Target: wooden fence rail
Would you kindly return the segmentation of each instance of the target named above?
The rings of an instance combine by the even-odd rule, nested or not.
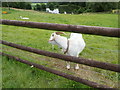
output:
[[[76,25],[61,24],[47,23],[34,22],[22,21],[12,20],[8,20],[0,19],[0,22],[1,24],[10,25],[18,26],[29,27],[42,29],[55,30],[62,31],[73,32],[87,34],[99,35],[113,37],[120,37],[120,28],[114,28],[104,27],[90,26]]]
[[[65,73],[52,69],[49,68],[35,63],[33,63],[29,61],[21,59],[17,57],[13,56],[3,53],[0,52],[0,54],[8,57],[13,59],[22,63],[27,64],[36,68],[49,72],[63,77],[68,79],[73,80],[77,82],[79,82],[86,85],[96,88],[102,88],[106,89],[113,88],[105,85],[103,85],[87,80],[88,79],[84,79],[71,75]]]
[[[120,65],[116,64],[112,64],[103,62],[99,62],[99,61],[92,60],[81,58],[79,56],[79,58],[71,56],[68,56],[56,53],[46,51],[40,50],[33,48],[20,45],[5,41],[1,40],[0,39],[0,43],[4,44],[5,45],[13,47],[19,49],[27,51],[41,55],[42,55],[55,58],[61,59],[67,61],[73,62],[86,65],[99,68],[107,70],[115,71],[116,72],[120,72]]]

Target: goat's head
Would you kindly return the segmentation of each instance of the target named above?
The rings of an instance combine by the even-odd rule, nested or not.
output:
[[[60,34],[64,34],[67,35],[63,32],[55,32],[51,34],[49,41],[49,43],[54,43],[56,36],[59,35],[60,37]]]

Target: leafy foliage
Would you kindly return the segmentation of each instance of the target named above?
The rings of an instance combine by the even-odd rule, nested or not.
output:
[[[32,3],[26,2],[2,2],[2,6],[5,7],[9,7],[10,9],[10,7],[23,9],[32,9],[31,4]]]
[[[120,4],[117,2],[54,2],[42,3],[38,3],[32,7],[31,4],[32,3],[26,2],[3,2],[2,5],[4,7],[9,7],[10,10],[10,7],[18,8],[23,9],[30,9],[34,8],[32,9],[39,11],[44,11],[47,9],[45,8],[50,8],[52,10],[56,9],[54,8],[59,8],[60,12],[61,13],[68,12],[66,13],[71,13],[73,12],[77,14],[85,12],[103,12],[110,11],[114,9],[120,9]]]
[[[46,9],[46,5],[42,3],[41,4],[37,4],[34,6],[34,10],[41,11],[45,11]]]
[[[72,13],[73,12],[77,14],[85,12],[102,12],[111,11],[113,9],[118,9],[119,7],[118,8],[119,3],[117,2],[59,2],[61,3],[57,3],[57,7],[59,8],[61,13],[63,13],[65,11],[68,13]],[[50,9],[54,9],[56,5],[56,3],[55,3],[49,2],[51,3],[47,3],[47,5]]]
[[[90,2],[86,3],[86,5],[87,9],[92,9],[93,12],[98,12],[111,11],[113,9],[117,9],[118,7],[118,3],[116,2]]]

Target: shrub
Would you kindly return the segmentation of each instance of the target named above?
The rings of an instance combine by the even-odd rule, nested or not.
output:
[[[93,12],[92,9],[88,9],[84,11],[84,13],[91,12]]]
[[[47,2],[47,8],[51,8],[49,9],[54,10],[55,6],[54,8],[54,3],[49,2],[48,4]]]
[[[31,4],[28,3],[26,6],[26,9],[32,9]]]
[[[36,10],[40,11],[41,10],[41,6],[38,4],[36,4]]]
[[[81,7],[81,8],[78,9],[76,13],[79,14],[84,12],[85,10],[85,9]]]
[[[74,9],[75,8],[71,7],[67,6],[69,5],[60,5],[59,8],[60,13],[65,13],[63,12],[72,13]]]
[[[41,4],[41,11],[45,11],[46,9],[46,5],[45,4]]]

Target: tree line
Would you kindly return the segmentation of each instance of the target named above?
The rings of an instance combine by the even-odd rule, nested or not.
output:
[[[59,8],[60,10],[60,12],[64,12],[65,11],[69,13],[71,13],[71,12],[79,14],[79,13],[92,12],[106,12],[117,9],[120,9],[120,1],[119,3],[117,2],[59,2],[53,3],[51,2],[47,4],[48,7],[52,9],[55,8]]]
[[[37,3],[34,5],[31,4],[33,3],[25,2],[3,2],[2,5],[4,7],[11,7],[23,9],[31,9],[39,11],[44,11],[47,9],[45,8],[50,8],[52,10],[56,8],[58,8],[61,14],[62,13],[66,12],[68,13],[72,13],[72,12],[77,14],[89,12],[108,12],[112,10],[119,9],[120,9],[120,1],[119,3],[117,2],[55,2],[41,3]]]
[[[8,7],[10,10],[10,7],[14,8],[25,9],[32,9],[31,3],[29,2],[2,2],[2,7]]]

